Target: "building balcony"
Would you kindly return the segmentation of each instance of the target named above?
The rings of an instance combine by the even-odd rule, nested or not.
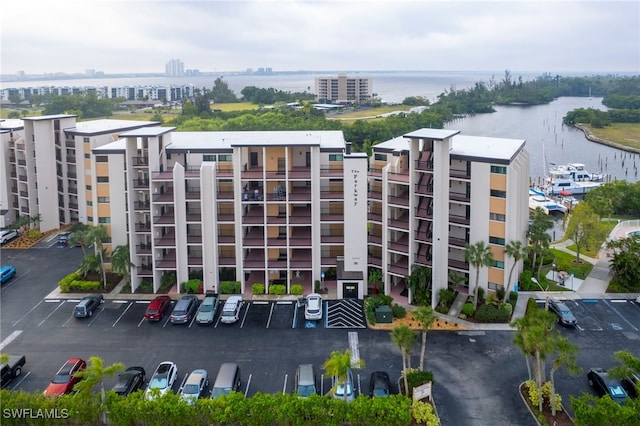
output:
[[[448,242],[449,240],[449,245],[464,248],[468,242],[467,240],[461,238],[449,237]]]
[[[69,187],[68,190],[69,193],[72,194],[77,194],[78,192],[78,188],[76,187]]]
[[[153,202],[156,203],[173,203],[174,200],[174,196],[173,192],[164,192],[166,193],[158,194],[154,194],[153,197]]]
[[[224,178],[231,177],[233,176],[233,170],[230,164],[228,165],[221,165],[218,163],[216,167],[216,176]]]
[[[147,277],[152,277],[153,275],[153,270],[152,265],[148,264],[142,264],[136,267],[138,276]]]
[[[233,200],[234,198],[234,192],[232,191],[221,191],[216,193],[217,197],[215,197],[219,200]],[[197,197],[194,198],[199,198],[199,190],[197,193]],[[186,197],[189,198],[189,196]]]
[[[151,223],[149,222],[145,223],[136,223],[135,226],[135,232],[150,233],[151,231]]]
[[[289,217],[289,223],[298,225],[299,224],[311,224],[311,207],[295,207],[291,209],[291,213]]]
[[[260,206],[253,206],[242,218],[242,224],[264,224],[264,209]]]
[[[152,177],[153,181],[169,181],[173,180],[173,173],[171,169],[170,169],[166,171],[156,171],[152,172]]]
[[[382,221],[382,214],[378,213],[369,213],[368,216],[368,220],[372,222],[381,223]]]
[[[371,255],[369,255],[368,258],[368,262],[369,266],[373,266],[381,268],[382,266],[382,258],[380,257],[375,257]]]
[[[409,206],[409,202],[408,193],[406,193],[399,196],[389,196],[388,199],[388,203],[390,204],[402,206],[407,207]]]
[[[68,209],[78,210],[79,206],[77,203],[69,202],[68,207],[70,208]]]
[[[277,215],[279,216],[267,216],[267,224],[285,224],[286,222],[286,216],[282,215]]]
[[[22,159],[18,159],[17,162],[18,165],[21,166],[26,166],[26,160]]]
[[[266,170],[265,175],[266,179],[271,180],[281,180],[286,177],[286,173],[284,169],[278,169],[276,170]]]
[[[409,171],[404,171],[406,172],[396,173],[390,173],[388,174],[388,178],[390,182],[403,183],[409,183]]]
[[[415,166],[416,170],[421,171],[433,171],[433,161],[431,160],[426,160],[420,159],[422,160],[416,160],[415,162]]]
[[[187,259],[188,265],[189,266],[202,266],[203,264],[202,256],[200,255],[189,255]]]
[[[261,228],[260,230],[255,230],[248,233],[243,239],[243,247],[263,247],[265,242],[264,239],[264,235]]]
[[[199,200],[200,198],[200,190],[198,189],[191,189],[186,191],[185,198],[188,200]]]
[[[426,243],[432,243],[432,232],[428,231],[420,231],[415,234],[415,237],[416,241]]]
[[[388,243],[388,249],[393,251],[398,252],[405,254],[408,254],[408,250],[409,240],[408,235],[405,234],[395,241],[391,242]]]
[[[218,235],[218,243],[221,244],[235,244],[235,235],[229,235],[221,234],[223,235]]]
[[[176,245],[175,239],[175,235],[176,234],[172,233],[171,234],[167,234],[163,236],[160,238],[156,238],[155,241],[155,246],[158,247],[175,247]]]
[[[324,244],[343,244],[344,242],[344,235],[321,235],[321,243]]]
[[[408,260],[407,256],[402,258],[388,265],[388,272],[404,277],[409,275]]]
[[[368,177],[377,178],[382,178],[382,167],[380,167],[370,166],[368,172]]]
[[[469,179],[471,178],[470,174],[470,170],[464,170],[450,169],[450,177],[452,178],[465,179]]]
[[[18,177],[19,181],[23,182],[27,182],[28,180],[26,175],[19,175]]]
[[[134,201],[134,210],[149,210],[150,208],[150,201],[146,200],[148,201]]]
[[[287,260],[285,259],[269,259],[267,263],[269,269],[286,269],[287,267]]]
[[[293,187],[290,192],[288,196],[289,201],[294,201],[299,202],[301,201],[310,202],[312,198],[311,192],[310,188]]]
[[[241,178],[244,179],[262,179],[264,174],[264,170],[263,168],[258,166],[254,166],[247,169],[241,172]],[[220,175],[219,171],[218,170],[218,175]]]
[[[202,244],[202,236],[199,234],[188,234],[187,237],[187,244],[191,244],[196,245]]]
[[[154,221],[154,225],[158,225],[175,224],[175,217],[173,213],[174,212],[169,212],[165,213],[161,216],[154,216],[153,221]]]
[[[336,257],[321,257],[321,267],[335,267],[337,264]]]
[[[193,222],[197,223],[201,222],[201,213],[202,212],[198,211],[189,210],[186,215],[186,221],[189,222]]]
[[[321,222],[343,222],[344,220],[344,213],[324,213],[322,212],[320,218],[321,216]]]
[[[321,167],[320,171],[320,175],[321,177],[332,178],[340,178],[344,176],[344,172],[342,168],[332,167]]]
[[[307,180],[311,179],[311,168],[309,167],[292,167],[288,174],[288,179],[291,180]]]
[[[449,217],[449,222],[457,224],[468,225],[470,225],[470,219],[466,217],[462,216],[459,216],[450,214]]]
[[[414,263],[423,266],[432,267],[432,259],[425,254],[421,255],[417,255]]]
[[[75,156],[67,156],[66,157],[65,156],[66,162],[71,163],[75,163],[76,159]]]
[[[449,199],[453,201],[464,202],[469,203],[470,201],[470,195],[468,194],[454,192],[450,192],[449,195]]]
[[[321,191],[320,194],[320,198],[323,200],[340,200],[344,199],[344,191]]]
[[[147,166],[149,165],[148,158],[149,157],[132,157],[131,162],[132,166],[135,167],[140,167]]]
[[[307,269],[312,267],[312,255],[311,250],[306,249],[302,250],[296,249],[298,250],[292,250],[292,254],[290,260],[290,267],[293,269]],[[333,260],[335,264],[335,257]]]
[[[396,219],[389,219],[388,222],[388,226],[391,227],[404,230],[408,230],[409,228],[409,218],[407,214],[404,215]]]
[[[281,237],[273,238],[267,238],[267,246],[270,247],[283,247],[287,245],[286,235]]]
[[[382,235],[378,235],[370,233],[369,232],[368,239],[368,243],[372,244],[381,245],[382,245]]]
[[[369,191],[368,193],[368,197],[369,199],[378,200],[382,200],[382,192],[380,191]]]
[[[415,187],[415,193],[419,195],[432,196],[433,196],[433,184],[429,183],[424,183],[422,184],[416,184]]]
[[[236,262],[235,257],[218,257],[218,264],[221,266],[235,266],[236,264]]]
[[[29,195],[27,191],[19,191],[19,195],[22,197],[27,198]],[[17,188],[14,189],[16,190],[12,192],[18,191],[17,190]]]
[[[77,173],[75,172],[68,171],[67,174],[67,178],[76,180],[77,178]]]
[[[134,179],[133,183],[133,187],[137,189],[148,189],[149,185],[149,181],[148,179],[144,179],[138,178],[139,179]]]
[[[449,267],[467,271],[469,270],[469,265],[467,262],[453,259],[449,259],[448,262]]]
[[[152,252],[152,246],[150,243],[146,244],[142,243],[136,246],[136,253],[140,255],[151,254]]]

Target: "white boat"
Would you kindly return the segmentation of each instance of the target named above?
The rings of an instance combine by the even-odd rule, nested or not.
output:
[[[596,174],[588,172],[584,164],[578,163],[569,163],[571,164],[557,166],[549,170],[549,174],[546,180],[546,185],[547,193],[551,195],[583,195],[587,192],[604,184],[606,176],[605,174]]]
[[[540,208],[547,214],[551,214],[555,212],[562,213],[562,214],[566,213],[567,209],[565,206],[555,201],[544,194],[544,192],[537,190],[533,188],[529,188],[529,208],[534,211],[536,208]]]

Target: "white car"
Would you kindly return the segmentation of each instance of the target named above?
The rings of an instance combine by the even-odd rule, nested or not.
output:
[[[636,299],[636,303],[640,304],[640,295],[638,295],[638,297]]]
[[[235,295],[229,297],[225,302],[223,306],[222,312],[219,320],[223,323],[234,323],[239,320],[240,312],[243,302],[242,296]]]
[[[179,392],[181,399],[189,405],[193,405],[204,392],[208,384],[208,372],[204,369],[196,369],[187,376]]]
[[[321,295],[316,293],[311,293],[306,297],[305,312],[305,320],[322,320],[322,312],[323,300]]]
[[[0,244],[4,244],[18,237],[19,236],[18,232],[14,229],[8,229],[0,231]]]
[[[147,398],[152,399],[157,396],[161,396],[171,391],[174,383],[177,378],[178,373],[176,364],[170,361],[166,361],[160,363],[154,372],[149,382],[145,395]]]

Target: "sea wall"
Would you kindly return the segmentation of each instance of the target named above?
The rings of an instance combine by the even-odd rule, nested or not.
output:
[[[613,147],[622,150],[629,152],[636,153],[640,153],[640,149],[619,144],[606,140],[599,138],[593,134],[589,128],[580,124],[574,124],[574,126],[582,131],[587,139],[594,142]]]

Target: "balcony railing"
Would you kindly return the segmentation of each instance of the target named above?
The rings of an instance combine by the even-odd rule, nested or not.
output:
[[[132,157],[131,162],[132,162],[132,166],[148,166],[149,164],[148,157]]]

